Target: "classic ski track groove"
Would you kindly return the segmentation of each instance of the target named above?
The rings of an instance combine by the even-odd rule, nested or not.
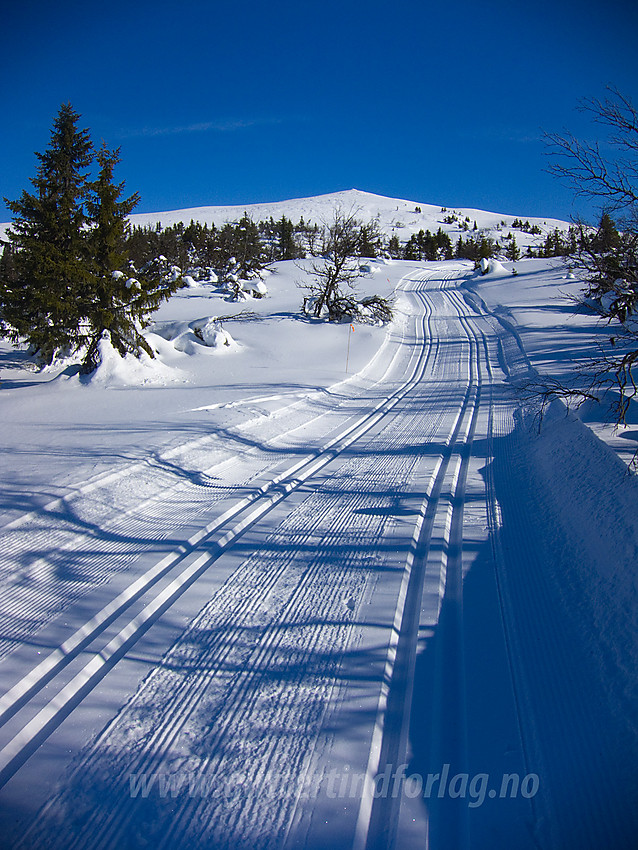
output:
[[[373,783],[375,775],[385,765],[396,766],[406,761],[407,740],[410,715],[411,693],[418,637],[420,604],[430,541],[436,517],[442,513],[446,515],[444,544],[441,567],[440,593],[441,599],[448,586],[460,581],[462,543],[462,527],[465,483],[473,435],[479,413],[481,384],[480,347],[486,348],[486,338],[468,320],[465,314],[467,306],[456,292],[442,288],[455,311],[467,342],[467,384],[465,396],[446,440],[445,451],[441,454],[431,476],[413,538],[396,613],[392,640],[388,652],[383,686],[380,696],[363,797],[360,808],[354,846],[359,850],[392,847],[398,814],[398,801],[390,797],[373,798]],[[450,667],[457,667],[457,681],[462,682],[462,660],[452,646],[442,650]],[[392,713],[399,717],[399,723],[385,723]],[[445,482],[451,478],[448,497],[443,497]],[[457,555],[448,559],[446,553],[453,549]],[[450,468],[454,456],[457,460],[450,477]]]
[[[146,741],[144,751],[132,764],[136,771],[148,772],[170,748],[200,698],[200,694],[209,680],[222,671],[229,653],[235,649],[234,645],[218,650],[214,640],[205,657],[199,657],[197,666],[202,672],[195,676],[187,688],[170,690],[172,696],[164,706],[163,715],[174,719],[170,723],[160,722],[155,733]],[[284,627],[276,624],[265,635],[249,666],[242,662],[242,673],[237,676],[244,679],[243,685],[230,683],[226,690],[232,691],[235,708],[231,709],[226,701],[223,728],[227,730],[238,715],[245,712],[251,701],[242,697],[251,686],[252,676],[257,674],[265,659],[276,652],[279,635],[284,634]],[[239,619],[244,623],[251,618],[250,601],[259,605],[258,596],[246,598],[246,588],[251,586],[250,576],[243,574],[240,584],[243,590],[239,609],[227,608],[219,594],[210,606],[216,611],[215,629],[223,632]],[[276,573],[259,574],[259,598],[264,597],[295,558],[294,550],[302,544],[304,538],[297,538],[286,561],[277,561]],[[296,593],[288,599],[284,611],[277,615],[289,623],[286,613],[300,610],[299,594],[312,587],[312,580],[321,570],[321,557],[299,583]],[[126,814],[123,808],[118,814],[117,823],[105,826],[107,833],[100,836],[101,846],[112,846],[118,843],[118,837],[126,827]],[[403,433],[404,442],[422,434],[422,423],[418,415],[413,415],[412,430]],[[339,531],[344,527],[347,514],[345,509],[336,513],[333,523]],[[391,432],[385,446],[396,446],[396,435]],[[336,601],[341,596],[342,588],[340,584],[331,594]],[[375,462],[380,472],[384,470],[383,458]],[[209,661],[217,652],[215,667],[210,670]],[[370,497],[363,493],[356,501],[364,502]],[[305,657],[311,652],[313,644],[305,648]],[[350,461],[347,465],[361,466],[361,462]],[[97,825],[93,822],[92,827],[94,840]],[[186,817],[192,803],[181,816]],[[306,536],[312,536],[313,531],[306,531]],[[174,825],[169,835],[178,828]],[[353,510],[351,503],[346,510]],[[430,427],[436,429],[436,421]],[[127,769],[132,769],[129,761]]]
[[[5,644],[0,641],[0,658],[7,654],[18,640],[31,635],[46,624],[51,617],[61,612],[69,604],[83,595],[81,591],[70,592],[65,586],[61,591],[58,587],[53,593],[40,593],[25,605],[11,604],[11,617],[0,615],[0,628],[10,626],[13,631],[6,633]],[[247,478],[240,479],[219,488],[219,494],[211,499],[210,490],[197,494],[201,499],[201,513],[210,513],[210,502],[220,500],[237,486],[244,486],[277,464],[279,460],[275,460],[263,462],[258,471],[253,473]],[[108,580],[115,572],[113,560],[108,561],[108,568],[102,565],[106,552],[101,551],[96,563],[95,553],[87,552],[86,559],[92,566],[94,572],[90,575],[91,581],[86,583],[85,591],[90,589],[96,584]],[[310,417],[304,416],[301,422],[296,422],[272,439],[272,446],[283,442],[286,437],[328,415],[324,410]],[[39,539],[45,540],[50,548],[59,548],[59,536],[49,530],[29,535],[29,546],[32,551],[36,547]],[[382,376],[369,388],[362,388],[359,393],[369,392],[376,386],[380,385],[391,371],[401,351],[401,345],[405,338],[405,327],[399,342],[395,344],[395,351]],[[146,507],[160,499],[167,501],[167,490],[161,492],[126,512],[124,516],[131,514],[141,514]],[[222,467],[238,467],[240,463],[235,456],[222,460],[200,473],[206,477],[214,470],[218,470]],[[165,531],[163,535],[156,535],[152,543],[169,535],[166,529],[178,529],[183,523],[183,517],[179,513],[177,519],[170,524],[167,516],[160,519]],[[184,549],[189,549],[197,543],[201,543],[203,539],[196,533],[174,550],[179,554]],[[25,621],[32,611],[38,611],[39,621],[30,623]],[[55,604],[48,610],[49,618],[43,618],[42,610],[48,600]],[[126,539],[122,544],[111,551],[111,555],[130,545]],[[0,699],[0,725],[2,725],[4,714],[4,701]],[[11,547],[5,544],[3,548],[3,558],[11,554]],[[258,453],[260,447],[254,447],[246,453],[252,455]],[[171,493],[187,486],[182,483],[171,489]],[[140,555],[138,551],[131,554],[127,561],[135,559]],[[43,569],[44,576],[51,569],[50,564],[46,563]],[[119,533],[122,537],[129,524],[123,524]],[[255,497],[260,496],[264,486],[255,491]],[[37,579],[38,575],[31,570],[30,579]],[[20,619],[16,625],[16,610],[20,615]],[[105,524],[101,521],[105,528],[112,526],[110,521]],[[369,368],[369,364],[358,374],[360,375]],[[95,482],[88,487],[88,491],[94,488]],[[77,549],[77,542],[69,548]],[[2,603],[8,602],[5,594]],[[194,494],[188,493],[190,501]],[[169,552],[162,561],[171,556]],[[201,443],[204,438],[200,438],[196,443]],[[66,604],[61,604],[61,595]],[[118,523],[118,517],[111,522]],[[278,476],[272,481],[276,481],[282,476]],[[133,527],[135,521],[130,521]],[[121,568],[125,568],[126,562]],[[345,404],[350,400],[346,399]]]
[[[89,660],[80,672],[51,699],[0,752],[0,785],[5,784],[11,776],[155,621],[243,532],[311,476],[315,474],[379,422],[420,380],[427,366],[432,347],[422,345],[411,357],[416,363],[409,363],[410,376],[388,395],[383,397],[369,412],[352,420],[322,448],[303,458],[248,497],[238,503],[204,530],[199,532],[173,554],[165,557],[104,608],[6,694],[0,702],[0,719],[6,720],[27,704],[29,699],[54,677],[135,600],[205,542],[209,543],[214,534],[224,531],[230,521],[248,510],[248,514],[216,541],[217,552],[202,555],[189,565],[162,591],[147,603],[139,615],[125,624],[107,646]],[[425,338],[423,333],[431,318],[427,310],[421,318],[422,342]]]
[[[96,586],[109,580],[114,574],[123,570],[140,556],[140,524],[143,532],[149,525],[143,511],[161,498],[163,502],[183,491],[190,504],[194,496],[201,500],[201,510],[195,514],[189,506],[189,517],[210,513],[210,501],[220,501],[236,487],[244,487],[279,464],[278,458],[261,457],[259,469],[252,469],[247,477],[238,477],[230,483],[215,488],[217,492],[211,494],[212,485],[202,485],[204,492],[193,493],[193,485],[170,482],[161,492],[110,518],[104,519],[104,503],[94,507],[83,504],[84,516],[75,521],[83,525],[99,524],[100,534],[108,530],[117,540],[107,541],[98,536],[99,553],[87,550],[80,559],[75,555],[75,571],[83,567],[83,580],[71,583],[57,582],[53,588],[34,594],[33,584],[48,577],[53,567],[47,557],[34,560],[28,564],[28,584],[26,588],[16,583],[23,580],[22,573],[15,579],[15,561],[25,557],[24,546],[4,539],[0,564],[6,563],[5,571],[9,584],[15,584],[17,599],[5,591],[1,604],[11,613],[3,614],[0,610],[0,627],[4,636],[0,643],[0,660],[11,652],[17,641],[33,635],[49,621]],[[151,458],[128,466],[117,473],[104,473],[65,497],[55,500],[42,508],[42,513],[68,507],[78,496],[89,494],[105,484],[121,479],[143,468],[153,467],[166,474],[161,463],[195,446],[219,443],[219,438],[213,435],[201,438],[169,451],[156,459]],[[270,448],[250,447],[241,458],[224,456],[218,447],[222,459],[198,473],[202,477],[210,477],[212,472],[230,468],[241,469],[247,458],[277,450],[278,444],[285,445],[286,438],[330,415],[332,411],[303,411],[303,399],[276,411],[276,416],[295,407],[302,418],[271,439]],[[41,547],[57,553],[56,560],[60,560],[60,552],[76,553],[81,545],[94,543],[94,535],[67,528],[53,529],[29,530],[27,555]],[[339,401],[336,408],[341,408],[385,381],[400,354],[405,335],[404,325],[400,340],[394,340],[394,353],[381,376],[369,387],[360,387],[353,396]],[[163,532],[154,534],[146,543],[147,547],[155,544],[183,525],[182,513],[177,512],[176,518],[161,516],[155,517],[155,524],[161,526]],[[2,535],[19,528],[39,516],[31,511],[1,529]],[[341,383],[354,383],[371,368],[369,363],[361,372]],[[258,417],[237,427],[238,433],[249,428],[262,418]],[[137,538],[126,533],[137,528]],[[134,551],[129,551],[133,540],[138,544]],[[20,603],[20,597],[26,594],[28,599]]]
[[[252,682],[251,673],[259,671],[260,667],[268,667],[266,662],[269,655],[273,657],[278,647],[278,641],[287,625],[294,620],[294,615],[305,608],[292,596],[285,607],[291,619],[284,618],[285,611],[280,617],[286,625],[276,624],[266,638],[256,658],[252,661],[247,673],[242,673],[244,680],[243,688],[233,689],[234,708],[225,714],[222,724],[223,729],[229,737],[234,724],[244,714],[251,716],[259,695],[254,690],[252,699],[243,696],[244,692],[249,692]],[[197,808],[196,801],[185,806],[171,825],[171,829],[160,847],[171,847],[171,835],[179,830],[179,824],[190,820]],[[328,612],[329,615],[338,610],[339,600],[344,594],[345,587],[339,582],[339,577],[332,571],[330,575],[330,589],[329,594],[333,601]],[[320,555],[312,568],[305,575],[298,589],[312,591],[316,585],[313,580],[322,575],[322,559]],[[349,534],[353,532],[351,514],[354,505],[350,504],[334,516],[334,524],[338,530],[346,528],[346,521],[350,522]],[[241,818],[246,829],[255,813],[251,810],[258,804],[248,801],[236,815]],[[411,430],[406,430],[401,437],[407,442],[418,433],[423,438],[418,417],[414,417]],[[321,637],[318,632],[314,637],[314,642],[304,646],[304,658],[311,658]],[[304,706],[292,706],[286,699],[286,713],[292,713],[296,717],[305,716]],[[384,444],[375,439],[375,445],[396,446],[396,435],[390,435],[390,439]],[[259,772],[264,770],[259,765],[264,761],[260,759],[260,764],[254,764],[253,775],[255,779],[260,779]],[[204,803],[204,807],[209,809],[205,823],[210,824],[214,813]],[[276,726],[280,726],[282,722],[281,713],[272,718]],[[382,458],[376,465],[380,472],[385,472],[385,464]],[[287,762],[288,773],[293,775],[293,760],[289,758]],[[340,572],[341,577],[347,574],[350,564],[349,560]],[[297,702],[297,688],[293,688],[291,702]],[[369,494],[362,494],[357,501],[363,502],[369,500]],[[435,432],[435,422],[430,423],[430,434]],[[222,760],[217,771],[224,773]],[[283,760],[280,752],[278,756],[279,764]],[[325,703],[326,710],[330,702],[326,698]],[[232,824],[227,822],[226,826],[232,829]],[[329,532],[324,530],[323,539]],[[383,481],[388,486],[387,476]],[[348,642],[344,636],[344,646]],[[299,680],[305,677],[301,674]],[[202,769],[206,770],[206,763]],[[269,725],[266,721],[263,726]]]

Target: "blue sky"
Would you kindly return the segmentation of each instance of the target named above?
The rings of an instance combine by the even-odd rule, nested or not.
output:
[[[638,103],[638,5],[633,0],[518,2],[323,0],[319,3],[245,0],[90,2],[24,2],[5,8],[0,36],[0,88],[3,113],[0,125],[0,196],[16,199],[37,168],[34,152],[46,149],[52,120],[62,102],[71,101],[95,141],[122,147],[119,174],[129,192],[141,192],[140,212],[213,204],[238,204],[306,196],[355,187],[380,194],[451,206],[470,206],[507,213],[567,218],[585,208],[572,206],[572,193],[545,172],[543,132],[568,130],[590,139],[596,128],[575,108],[583,97],[601,97],[610,83]],[[11,217],[0,203],[0,221]]]

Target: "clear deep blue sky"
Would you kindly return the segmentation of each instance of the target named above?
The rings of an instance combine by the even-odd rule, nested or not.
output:
[[[4,7],[0,35],[0,196],[16,199],[36,170],[35,152],[47,148],[52,120],[62,102],[71,101],[96,142],[121,147],[119,178],[142,198],[138,213],[211,204],[239,204],[312,195],[354,187],[386,195],[451,206],[472,206],[495,211],[566,218],[584,208],[572,206],[572,193],[547,175],[542,132],[569,130],[592,139],[596,130],[575,108],[583,97],[603,97],[606,84],[615,85],[638,104],[638,4],[633,0],[564,0],[519,2],[451,0],[323,0],[315,3],[254,0],[135,0],[35,2],[24,0]],[[11,219],[5,205],[0,203],[0,221]]]

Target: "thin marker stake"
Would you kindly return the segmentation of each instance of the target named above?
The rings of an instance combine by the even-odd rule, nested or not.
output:
[[[350,349],[350,337],[352,332],[353,334],[355,330],[353,324],[350,324],[350,328],[348,334],[347,354],[346,363],[346,368],[345,370],[347,374],[348,372],[349,353]]]

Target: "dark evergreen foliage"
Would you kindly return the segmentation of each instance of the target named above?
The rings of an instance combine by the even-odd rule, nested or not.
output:
[[[476,237],[470,236],[465,240],[461,237],[458,239],[455,250],[455,257],[459,258],[472,260],[477,263],[482,259],[488,259],[496,256],[499,250],[499,245],[493,238],[482,235]]]
[[[594,231],[582,225],[579,228],[577,250],[571,254],[588,285],[586,293],[588,298],[601,299],[606,295],[610,295],[605,311],[607,318],[625,322],[638,306],[638,233],[629,229],[619,233],[609,215],[605,213],[602,217],[598,229]]]
[[[159,226],[133,227],[127,238],[128,253],[136,266],[140,267],[160,256],[165,257],[168,263],[191,273],[197,270],[213,270],[224,279],[233,274],[239,277],[253,277],[272,262],[301,258],[307,253],[303,245],[308,233],[312,233],[316,243],[315,228],[307,228],[302,219],[296,226],[284,215],[277,223],[272,219],[255,223],[245,214],[239,222],[227,223],[221,228],[192,221],[186,228],[181,222],[166,228]]]
[[[392,259],[399,259],[403,257],[403,254],[399,240],[397,235],[393,234],[388,243],[387,249],[389,254]]]
[[[119,150],[109,151],[104,144],[96,156],[100,171],[97,180],[89,185],[90,193],[86,203],[91,228],[87,237],[90,249],[93,276],[90,297],[81,309],[86,319],[86,329],[80,339],[84,351],[83,364],[84,371],[92,371],[99,363],[101,339],[106,336],[121,355],[143,351],[153,357],[153,352],[141,332],[147,322],[147,318],[178,286],[177,280],[173,281],[165,275],[149,270],[144,273],[136,273],[129,261],[126,250],[127,218],[139,201],[138,193],[120,201],[125,183],[113,183],[113,169],[120,161]]]
[[[359,243],[357,247],[357,256],[368,258],[375,258],[380,254],[381,235],[377,219],[367,223],[361,223],[359,230]]]
[[[303,255],[295,238],[295,231],[293,223],[283,215],[281,219],[276,225],[277,247],[278,249],[276,259],[283,260],[290,260],[299,258]]]
[[[110,151],[104,144],[97,154],[98,176],[89,182],[89,168],[93,161],[92,147],[88,131],[78,129],[79,116],[69,104],[63,104],[55,118],[49,148],[42,154],[36,154],[40,164],[33,179],[34,193],[23,191],[20,200],[7,202],[14,216],[7,249],[0,268],[1,332],[15,342],[25,340],[43,363],[51,363],[58,353],[81,353],[84,370],[93,370],[99,361],[100,341],[106,334],[119,353],[153,354],[141,333],[147,317],[179,284],[155,277],[136,275],[129,261],[127,239],[128,232],[127,217],[139,200],[137,193],[122,201],[123,183],[113,183],[114,166],[119,162],[119,151]]]
[[[413,234],[405,245],[403,257],[410,260],[426,260],[431,261],[439,259],[451,259],[454,253],[452,244],[448,235],[440,228],[434,236],[429,230],[425,231],[421,230],[418,234]]]
[[[506,256],[509,261],[515,262],[519,260],[521,255],[519,248],[513,233],[506,246],[505,251]]]
[[[524,222],[520,219],[515,219],[512,223],[511,227],[514,229],[519,229],[523,232],[529,233],[533,235],[540,235],[542,232],[538,224],[530,225],[529,221]]]
[[[87,129],[78,129],[79,116],[69,104],[64,103],[54,121],[49,147],[43,154],[36,154],[39,164],[35,177],[30,180],[35,190],[32,194],[24,189],[19,200],[5,201],[15,217],[8,235],[12,247],[13,267],[11,279],[5,279],[2,291],[2,331],[15,342],[24,338],[46,363],[50,363],[58,350],[72,348],[77,345],[83,305],[87,301],[91,280],[88,245],[85,232],[86,218],[84,204],[92,147]]]

